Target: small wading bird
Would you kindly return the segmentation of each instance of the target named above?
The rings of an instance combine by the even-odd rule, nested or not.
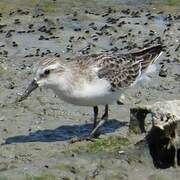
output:
[[[72,61],[68,62],[60,58],[48,58],[38,63],[36,74],[33,80],[25,91],[18,100],[19,102],[23,100],[34,90],[38,87],[44,86],[44,87],[52,89],[59,97],[61,99],[69,103],[82,106],[92,106],[94,111],[94,120],[93,129],[90,134],[88,138],[94,138],[99,128],[108,118],[108,104],[109,104],[117,100],[121,94],[128,88],[133,87],[136,83],[142,79],[143,74],[145,74],[148,68],[158,57],[162,51],[162,45],[156,45],[137,52],[127,53],[129,54],[109,53],[103,53],[83,56],[79,56],[72,59]],[[97,123],[98,109],[98,105],[105,105],[105,111],[100,121]]]

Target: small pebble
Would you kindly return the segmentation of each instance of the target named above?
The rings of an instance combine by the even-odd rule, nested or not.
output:
[[[166,77],[168,75],[168,71],[167,66],[166,68],[164,64],[163,64],[160,69],[159,74],[160,77]]]
[[[81,31],[81,28],[74,28],[74,32],[75,30],[76,32]]]
[[[13,40],[12,45],[13,47],[17,47],[19,45],[14,41]]]
[[[38,40],[49,40],[49,38],[47,38],[42,35],[41,34]]]
[[[8,38],[12,36],[12,35],[11,31],[8,31],[5,37]]]
[[[20,24],[21,23],[19,19],[15,19],[14,22],[14,24]]]

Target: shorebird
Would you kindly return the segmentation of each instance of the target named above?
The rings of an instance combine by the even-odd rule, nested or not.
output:
[[[128,88],[132,88],[141,78],[146,72],[149,66],[158,58],[162,51],[162,45],[154,45],[154,46],[141,50],[137,52],[133,52],[125,54],[121,54],[116,52],[102,53],[89,55],[85,55],[74,57],[71,61],[67,61],[61,58],[47,58],[39,62],[37,66],[36,74],[34,78],[25,91],[17,101],[21,101],[28,97],[30,93],[38,87],[44,86],[44,87],[52,89],[57,96],[61,99],[67,102],[75,105],[84,106],[89,106],[93,107],[94,114],[93,121],[94,119],[93,128],[89,136],[91,138],[95,137],[96,133],[99,128],[108,118],[108,105],[112,103],[118,99],[121,94]],[[98,112],[98,105],[105,105],[105,110],[99,122],[97,122]]]

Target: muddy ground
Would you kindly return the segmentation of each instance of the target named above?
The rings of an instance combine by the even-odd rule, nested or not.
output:
[[[180,175],[179,167],[171,167],[164,169],[158,169],[154,167],[147,145],[143,143],[139,146],[137,142],[145,136],[129,134],[128,128],[129,122],[129,108],[139,104],[151,104],[155,101],[180,99],[180,16],[179,11],[180,5],[178,0],[166,1],[163,5],[161,1],[134,1],[114,0],[110,2],[105,0],[101,1],[93,0],[88,2],[81,0],[76,1],[50,0],[41,1],[35,0],[19,1],[1,0],[0,5],[0,102],[0,180],[47,180],[62,179],[66,180],[73,179],[133,179],[163,180],[170,179],[179,179]],[[121,99],[125,105],[111,105],[110,119],[101,129],[102,135],[94,142],[81,142],[69,145],[70,138],[88,135],[92,127],[92,108],[74,106],[57,99],[53,93],[44,89],[38,89],[26,100],[20,103],[15,103],[18,93],[22,92],[33,77],[33,64],[46,57],[55,56],[69,60],[76,55],[112,51],[126,52],[138,50],[161,42],[165,47],[164,52],[158,60],[159,70],[152,76],[151,81],[146,82],[135,88],[127,90]],[[163,64],[165,68],[160,68]]]

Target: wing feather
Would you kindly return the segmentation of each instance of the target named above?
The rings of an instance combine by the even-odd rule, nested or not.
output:
[[[83,68],[85,72],[92,73],[92,69],[96,69],[97,71],[97,75],[100,79],[103,78],[107,79],[110,83],[112,88],[110,89],[114,90],[128,87],[132,85],[141,75],[141,74],[145,72],[148,66],[156,60],[160,53],[162,49],[162,45],[158,45],[148,48],[144,49],[140,51],[126,54],[112,53],[104,53],[93,55],[82,56],[78,58],[77,59],[77,63],[82,71]]]

